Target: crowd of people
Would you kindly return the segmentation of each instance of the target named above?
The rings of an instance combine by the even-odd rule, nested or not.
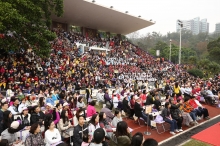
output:
[[[122,112],[132,120],[137,121],[142,118],[145,124],[151,128],[155,128],[150,121],[160,119],[170,124],[170,132],[172,135],[182,131],[183,124],[190,126],[196,125],[203,118],[209,120],[209,111],[199,102],[205,102],[212,105],[219,104],[220,81],[217,74],[213,79],[203,80],[189,75],[185,70],[189,66],[177,65],[165,61],[161,58],[157,59],[125,40],[121,40],[117,37],[108,39],[94,38],[85,37],[77,33],[70,32],[68,33],[58,29],[53,29],[57,34],[58,38],[51,43],[51,53],[49,58],[40,58],[30,48],[26,51],[14,52],[1,56],[0,63],[0,88],[3,94],[0,94],[1,109],[0,112],[0,130],[2,142],[8,141],[8,143],[16,145],[22,144],[27,146],[32,145],[60,146],[67,145],[71,143],[75,146],[97,146],[101,145],[118,146],[155,146],[159,144],[153,139],[145,139],[142,133],[137,133],[132,136],[131,131],[126,122],[122,120]],[[76,46],[76,43],[87,44],[87,47],[96,46],[109,48],[109,52],[89,50],[83,53],[81,49]],[[152,112],[162,112],[158,117],[154,117],[149,113],[145,113],[146,106],[152,106]],[[104,103],[106,105],[99,111],[95,108],[96,102]],[[110,62],[108,58],[121,58],[119,63]],[[147,78],[140,78],[134,75],[142,73],[146,73]],[[97,95],[92,95],[92,90],[98,90]],[[113,88],[112,95],[108,92]],[[85,90],[85,93],[80,93],[80,90]],[[127,74],[122,78],[120,77],[125,73]],[[152,78],[156,79],[152,83]],[[161,98],[165,95],[166,99]],[[126,59],[126,63],[122,61]]]

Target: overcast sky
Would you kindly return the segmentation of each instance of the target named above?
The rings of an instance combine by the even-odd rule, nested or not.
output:
[[[215,28],[215,24],[220,21],[220,0],[96,0],[96,3],[108,7],[112,6],[117,10],[122,11],[124,12],[128,10],[129,14],[136,15],[136,16],[141,15],[142,18],[149,20],[151,19],[157,23],[154,25],[141,30],[140,31],[141,34],[144,34],[148,32],[152,32],[154,31],[159,32],[163,34],[165,34],[168,32],[172,32],[176,31],[176,21],[177,19],[186,20],[192,19],[196,17],[200,17],[200,19],[207,18],[207,19],[209,23],[209,32],[214,32]]]

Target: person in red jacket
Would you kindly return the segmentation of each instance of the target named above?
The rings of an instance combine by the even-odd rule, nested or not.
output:
[[[189,104],[193,107],[196,112],[196,114],[199,121],[200,119],[201,121],[202,115],[204,119],[209,119],[209,114],[207,109],[203,107],[195,97],[196,96],[191,96],[193,97],[189,100]]]

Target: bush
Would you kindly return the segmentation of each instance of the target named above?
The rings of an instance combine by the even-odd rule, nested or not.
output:
[[[203,72],[201,70],[197,69],[192,69],[188,70],[188,72],[191,76],[192,75],[196,77],[203,78]]]

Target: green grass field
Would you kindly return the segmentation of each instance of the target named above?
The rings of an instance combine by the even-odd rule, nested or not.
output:
[[[194,140],[193,139],[188,142],[180,146],[213,146],[211,145],[200,141]]]

